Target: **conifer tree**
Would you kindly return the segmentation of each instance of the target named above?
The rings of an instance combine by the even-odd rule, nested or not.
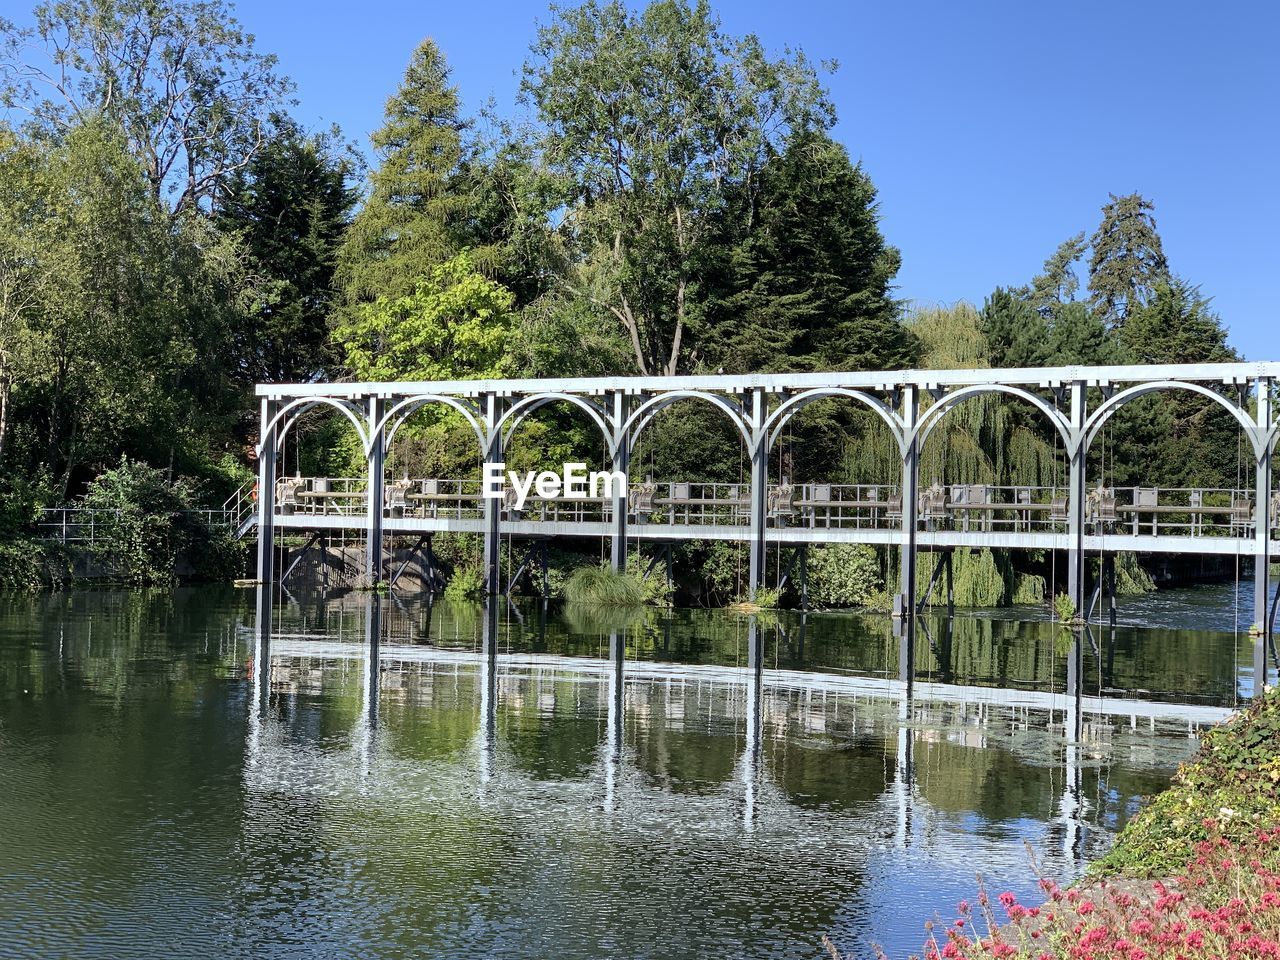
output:
[[[1157,286],[1171,277],[1152,211],[1155,204],[1136,193],[1124,196],[1111,195],[1111,201],[1102,207],[1103,219],[1091,240],[1092,252],[1089,275],[1092,308],[1110,327],[1119,328],[1135,310],[1150,303],[1154,297]]]
[[[463,152],[464,121],[460,118],[457,88],[449,84],[450,72],[442,52],[429,38],[415,50],[399,90],[386,103],[384,125],[371,136],[381,164],[370,174],[370,195],[352,223],[338,256],[338,281],[342,296],[341,315],[352,318],[355,308],[383,296],[393,300],[412,294],[419,279],[459,251],[454,229],[466,200],[453,187]]]

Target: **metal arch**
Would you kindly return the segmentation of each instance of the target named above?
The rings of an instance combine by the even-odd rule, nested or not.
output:
[[[585,412],[600,429],[610,457],[616,452],[618,437],[614,435],[608,415],[599,405],[580,396],[561,393],[540,393],[525,396],[508,408],[494,427],[495,432],[501,432],[505,423],[511,419],[511,425],[503,438],[504,448],[509,445],[512,436],[529,414],[546,405],[559,401],[564,401]]]
[[[1168,390],[1185,390],[1209,398],[1227,410],[1242,427],[1249,438],[1256,458],[1265,452],[1266,436],[1260,438],[1258,428],[1241,408],[1231,403],[1226,397],[1198,383],[1166,380],[1132,385],[1116,393],[1097,408],[1086,421],[1083,431],[1082,442],[1086,452],[1107,420],[1122,406],[1131,400],[1150,393]]]
[[[772,449],[787,421],[810,403],[823,399],[845,397],[861,401],[881,417],[889,427],[896,441],[902,448],[904,426],[899,416],[885,403],[867,392],[842,388],[814,388],[789,398],[776,408],[766,421],[765,428],[768,434],[768,447]]]
[[[358,408],[354,408],[349,402],[330,397],[320,396],[293,399],[278,411],[269,422],[263,432],[264,439],[293,411],[297,409],[296,413],[288,419],[275,442],[276,452],[278,452],[287,432],[300,415],[310,408],[320,405],[329,405],[343,414],[354,426],[366,452],[369,448],[369,441],[365,426],[366,422]],[[262,438],[256,448],[259,457],[264,455]]]
[[[904,437],[903,449],[914,440],[922,448],[929,434],[942,418],[962,401],[977,396],[1001,393],[1026,401],[1035,407],[1046,416],[1062,436],[1068,455],[1073,454],[1080,440],[1074,436],[1066,417],[1055,407],[1039,396],[1027,390],[1007,384],[992,383],[966,386],[949,393],[927,410],[921,417],[911,435]]]
[[[439,394],[424,394],[409,397],[398,402],[387,411],[374,429],[370,442],[370,448],[377,437],[384,436],[384,449],[389,449],[395,434],[412,413],[429,403],[442,403],[462,414],[476,434],[481,458],[488,446],[484,430],[476,419],[477,409],[457,398]],[[390,431],[386,430],[390,423]]]
[[[657,395],[641,404],[618,430],[618,439],[629,438],[631,448],[635,447],[641,433],[648,425],[656,413],[680,399],[686,398],[699,399],[710,403],[728,415],[750,450],[753,446],[751,433],[744,419],[744,412],[740,405],[736,405],[720,395],[705,391],[678,389]]]

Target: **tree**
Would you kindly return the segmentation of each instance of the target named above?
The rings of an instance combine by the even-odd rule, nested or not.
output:
[[[1039,366],[1052,361],[1047,349],[1048,325],[1044,316],[1034,308],[1025,295],[1025,287],[1020,291],[999,287],[987,298],[980,313],[980,329],[987,342],[991,366],[1002,368]]]
[[[1202,295],[1199,288],[1180,278],[1174,277],[1156,284],[1151,302],[1131,314],[1118,334],[1133,363],[1209,363],[1238,361],[1241,357],[1227,344],[1227,332],[1218,316],[1211,310],[1210,300]]]
[[[1136,193],[1119,197],[1111,193],[1111,201],[1102,207],[1103,219],[1091,240],[1092,252],[1089,271],[1089,283],[1092,309],[1111,327],[1120,328],[1134,311],[1150,303],[1159,284],[1170,279],[1169,269],[1152,212],[1155,204]]]
[[[0,29],[10,33],[2,68],[4,99],[21,104],[41,126],[60,135],[100,114],[120,127],[157,200],[172,195],[175,214],[215,202],[229,174],[245,166],[270,138],[274,115],[289,95],[293,85],[275,73],[276,58],[254,51],[254,38],[243,31],[223,0],[61,0],[36,6],[34,29],[20,30],[0,19]]]
[[[463,153],[462,135],[466,125],[460,118],[457,88],[449,85],[449,67],[434,41],[424,40],[414,52],[399,90],[386,104],[384,125],[371,136],[381,164],[370,175],[371,194],[354,219],[339,251],[337,280],[342,294],[342,314],[349,321],[363,306],[384,297],[392,301],[411,295],[420,279],[460,250],[457,228],[463,218],[465,199],[454,187]]]
[[[334,340],[343,350],[348,369],[358,381],[450,380],[501,376],[506,345],[514,330],[513,295],[499,284],[480,275],[466,251],[432,269],[428,275],[418,279],[412,292],[399,297],[384,297],[356,309],[354,317],[334,329]]]
[[[705,1],[657,0],[636,15],[620,2],[589,0],[577,8],[553,8],[554,21],[540,29],[524,71],[523,94],[544,126],[537,145],[544,165],[564,180],[566,203],[563,229],[573,246],[568,288],[624,330],[637,372],[674,374],[693,365],[703,316],[704,284],[716,253],[711,239],[722,235],[731,196],[749,191],[768,158],[792,132],[831,127],[835,114],[809,62],[800,54],[770,60],[756,37],[727,37]]]
[[[1046,319],[1054,317],[1063,305],[1074,302],[1079,286],[1079,280],[1074,268],[1088,247],[1082,231],[1064,241],[1044,264],[1043,272],[1033,279],[1027,298],[1032,306]]]
[[[336,135],[306,135],[290,122],[277,137],[230,178],[215,220],[219,228],[237,236],[259,280],[256,299],[239,317],[233,335],[232,378],[245,385],[261,382],[285,382],[314,379],[332,364],[328,319],[333,305],[336,252],[359,194],[349,183],[355,164],[341,152]]]
[[[880,233],[875,187],[860,167],[852,164],[845,148],[820,131],[805,131],[793,137],[782,154],[770,160],[762,171],[750,232],[733,253],[731,292],[712,312],[710,360],[733,371],[842,370],[892,369],[912,366],[918,355],[917,343],[900,321],[900,307],[890,290],[900,264],[900,255]]]

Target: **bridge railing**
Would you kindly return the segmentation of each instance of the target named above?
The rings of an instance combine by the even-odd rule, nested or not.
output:
[[[1141,535],[1249,537],[1254,516],[1251,490],[1218,488],[1152,488],[1140,487],[1097,487],[1087,494],[1085,522],[1092,531]],[[984,484],[934,484],[920,491],[919,520],[923,529],[975,532],[1063,532],[1067,525],[1067,492],[1064,487]],[[772,527],[886,530],[899,529],[902,515],[900,487],[889,484],[770,484],[767,516]],[[747,526],[749,521],[749,483],[631,482],[629,494],[629,519],[638,524],[680,526]],[[384,517],[441,520],[480,519],[484,504],[479,480],[437,479],[395,479],[385,483]],[[344,517],[363,516],[367,508],[367,481],[363,478],[292,478],[277,481],[277,514]],[[568,523],[606,523],[612,518],[612,503],[603,497],[541,498],[532,490],[518,511],[513,490],[509,490],[501,511],[505,520]],[[1280,494],[1276,495],[1271,515],[1280,521]]]

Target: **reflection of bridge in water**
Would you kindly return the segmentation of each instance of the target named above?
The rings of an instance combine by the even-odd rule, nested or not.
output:
[[[929,591],[950,572],[950,550],[984,548],[1054,551],[1063,557],[1068,592],[1080,612],[1094,607],[1110,581],[1113,597],[1115,552],[1228,555],[1253,561],[1254,576],[1253,622],[1270,630],[1268,565],[1280,511],[1272,486],[1272,457],[1280,426],[1273,416],[1273,393],[1280,363],[729,376],[341,384],[261,385],[261,436],[256,505],[246,493],[230,502],[242,530],[258,525],[258,579],[274,580],[276,531],[308,532],[316,543],[334,531],[359,530],[366,541],[364,574],[371,583],[386,578],[385,537],[411,534],[429,555],[431,535],[449,530],[483,535],[485,581],[491,593],[501,593],[500,538],[604,537],[610,541],[613,566],[622,569],[630,543],[710,539],[742,541],[748,545],[747,588],[752,595],[764,582],[766,547],[848,542],[895,547],[902,558],[896,613],[908,638],[925,599],[916,595],[918,551],[939,552]],[[405,419],[425,407],[448,408],[474,430],[480,462],[500,463],[522,421],[543,407],[559,403],[598,427],[609,466],[626,474],[642,433],[662,410],[688,399],[722,412],[739,436],[750,462],[750,480],[741,484],[697,484],[670,478],[632,482],[629,492],[573,501],[534,499],[518,512],[513,504],[479,497],[479,480],[387,479],[386,457]],[[1116,488],[1088,471],[1090,452],[1112,417],[1134,399],[1166,392],[1190,394],[1234,420],[1243,439],[1246,484],[1237,489]],[[995,394],[1030,407],[1053,434],[1066,468],[1062,487],[921,484],[920,453],[931,432],[965,401]],[[814,402],[846,401],[878,418],[902,467],[899,484],[794,484],[770,474],[770,454],[793,416]],[[363,478],[277,478],[285,438],[305,411],[329,407],[349,421],[364,450],[368,468]],[[899,678],[913,682],[913,644],[900,644]],[[1266,677],[1266,645],[1260,637],[1254,651],[1255,677]],[[1088,557],[1101,557],[1103,574],[1089,596]]]
[[[1065,739],[1049,738],[1038,760],[1060,772],[1061,792],[1053,832],[1066,859],[1081,862],[1090,801],[1081,786],[1089,755],[1107,744],[1117,729],[1132,727],[1191,735],[1229,715],[1228,709],[1131,699],[1084,696],[1079,688],[1058,693],[917,681],[911,688],[897,680],[766,668],[761,629],[749,618],[747,667],[628,661],[623,633],[611,631],[604,659],[500,651],[496,603],[488,604],[481,618],[478,651],[415,644],[389,633],[386,600],[366,593],[359,632],[338,640],[329,632],[273,631],[272,590],[259,586],[258,627],[252,631],[254,692],[249,727],[250,765],[267,784],[289,765],[272,751],[288,742],[271,734],[274,698],[321,692],[336,673],[359,675],[361,706],[355,722],[353,748],[367,761],[375,750],[375,730],[393,704],[412,710],[447,700],[477,719],[473,738],[480,788],[496,790],[519,771],[502,767],[512,759],[503,751],[498,712],[533,708],[541,715],[555,714],[566,702],[608,718],[594,760],[605,810],[623,801],[640,746],[625,735],[631,726],[706,733],[712,718],[727,719],[742,736],[741,749],[724,784],[736,790],[743,828],[750,830],[763,818],[786,821],[804,801],[787,790],[785,759],[765,757],[765,741],[785,738],[789,725],[808,738],[867,731],[876,713],[896,715],[896,742],[885,750],[892,768],[881,768],[875,758],[841,747],[820,762],[837,765],[839,796],[848,802],[876,802],[892,812],[894,843],[910,847],[921,790],[915,770],[916,750],[934,748],[940,739],[964,746],[987,747],[986,720],[998,716],[1031,733],[1062,725]]]

